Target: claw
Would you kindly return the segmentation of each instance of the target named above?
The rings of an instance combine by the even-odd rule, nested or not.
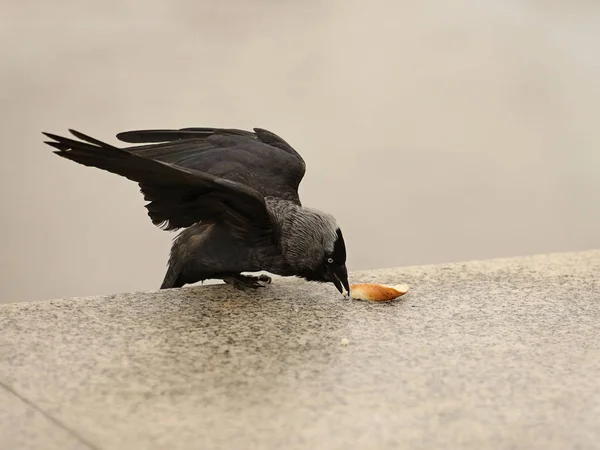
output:
[[[266,285],[271,284],[272,280],[273,279],[269,276],[262,274],[257,277],[259,282],[261,282],[265,284]]]
[[[232,276],[222,279],[228,284],[230,284],[234,287],[241,290],[261,288],[265,287],[272,282],[271,277],[266,275],[254,276],[248,276],[239,274],[241,275]]]

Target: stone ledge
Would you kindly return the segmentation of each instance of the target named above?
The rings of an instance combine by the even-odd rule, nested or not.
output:
[[[395,302],[380,304],[344,300],[333,287],[294,280],[276,280],[269,288],[245,294],[222,284],[166,291],[0,305],[0,381],[72,435],[74,446],[86,441],[92,448],[203,449],[231,448],[344,449],[520,448],[543,449],[599,448],[600,435],[600,250],[519,258],[352,273],[352,282],[408,283],[412,291]],[[19,448],[37,448],[34,437],[47,436],[49,423],[33,419],[24,427],[0,427],[0,442],[31,442]],[[47,440],[45,448],[64,448],[70,437],[56,430],[59,440]],[[0,410],[8,418],[19,412]]]

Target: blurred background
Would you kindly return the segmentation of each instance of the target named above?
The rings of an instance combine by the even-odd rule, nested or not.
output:
[[[2,144],[0,237],[2,241],[0,303],[156,289],[162,280],[173,234],[158,230],[149,220],[136,183],[64,160],[43,144],[42,130],[62,134],[71,127],[114,144],[116,133],[127,129],[202,126],[269,129],[282,136],[304,156],[308,169],[300,191],[304,204],[334,213],[345,232],[351,270],[600,248],[600,2],[593,0],[382,0],[226,1],[107,0],[1,1],[0,44],[2,63],[0,78]]]

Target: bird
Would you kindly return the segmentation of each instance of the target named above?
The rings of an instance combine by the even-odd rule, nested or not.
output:
[[[221,280],[238,289],[247,290],[265,287],[273,281],[270,275],[248,275],[247,272],[265,272],[285,277],[294,277],[317,283],[331,283],[346,298],[350,293],[346,261],[346,246],[341,229],[333,215],[303,205],[297,191],[306,171],[305,161],[295,149],[277,134],[261,128],[246,130],[230,128],[192,127],[188,128],[127,130],[116,134],[117,140],[131,145],[114,146],[69,128],[70,138],[42,131],[48,139],[43,142],[52,147],[58,156],[82,165],[107,171],[137,183],[145,201],[148,215],[154,225],[166,231],[179,231],[172,241],[165,275],[159,289],[171,289],[212,279]]]

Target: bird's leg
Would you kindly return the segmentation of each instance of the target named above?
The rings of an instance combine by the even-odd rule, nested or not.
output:
[[[250,288],[255,288],[266,287],[266,285],[270,284],[272,280],[269,276],[262,274],[258,276],[245,275],[239,274],[235,274],[223,278],[223,281],[228,284],[230,284],[235,287],[242,290]]]

